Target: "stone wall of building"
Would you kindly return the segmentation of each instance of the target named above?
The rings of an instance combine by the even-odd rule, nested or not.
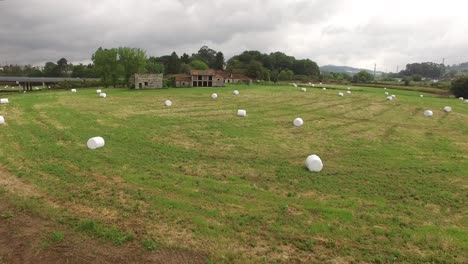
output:
[[[146,89],[163,88],[163,74],[135,74],[132,79],[132,85],[134,85],[135,89]]]

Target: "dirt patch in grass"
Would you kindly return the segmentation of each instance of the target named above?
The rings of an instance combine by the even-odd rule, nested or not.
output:
[[[117,246],[111,245],[103,241],[92,239],[83,235],[77,234],[73,231],[68,230],[62,226],[53,222],[16,209],[0,198],[0,212],[2,216],[0,218],[0,263],[89,263],[206,263],[207,257],[205,254],[181,249],[157,249],[154,251],[149,251],[144,249],[135,242],[121,246]],[[53,236],[53,234],[60,234],[60,236]]]

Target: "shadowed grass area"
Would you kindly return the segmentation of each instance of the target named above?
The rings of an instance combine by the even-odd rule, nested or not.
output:
[[[132,239],[140,240],[143,246],[151,250],[161,246],[191,248],[208,252],[216,262],[290,262],[296,260],[304,262],[412,262],[463,263],[467,247],[466,191],[468,164],[468,105],[459,100],[440,98],[427,94],[422,99],[415,91],[385,90],[397,96],[396,101],[386,101],[383,88],[352,87],[352,94],[338,97],[339,85],[325,91],[309,87],[305,94],[298,88],[282,86],[232,86],[222,88],[172,89],[139,91],[108,89],[106,99],[99,98],[94,91],[81,89],[75,94],[68,92],[49,92],[9,96],[10,105],[0,105],[0,112],[8,123],[0,128],[0,164],[38,192],[34,201],[56,208],[50,217],[66,216],[64,221],[76,229],[120,244]],[[317,153],[325,163],[322,173],[309,173],[304,166],[305,157]],[[86,140],[100,135],[107,141],[104,148],[93,151],[86,149]],[[295,128],[291,121],[300,116],[306,124]],[[247,118],[236,117],[237,109],[247,109]],[[427,109],[434,110],[434,118],[425,118],[422,112]],[[453,106],[453,113],[442,112],[445,105]],[[172,108],[162,105],[167,98],[173,102]],[[209,97],[214,91],[220,96],[216,101]],[[240,91],[239,97],[232,94],[233,88]]]

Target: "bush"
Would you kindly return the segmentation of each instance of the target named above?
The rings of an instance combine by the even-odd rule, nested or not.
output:
[[[413,81],[418,82],[422,81],[422,76],[420,75],[416,75],[418,74],[414,75],[413,74],[412,79]]]
[[[452,81],[451,88],[451,92],[457,97],[463,97],[468,98],[468,76],[462,76]]]

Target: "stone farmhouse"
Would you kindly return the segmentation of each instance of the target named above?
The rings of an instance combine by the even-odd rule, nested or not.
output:
[[[162,88],[163,86],[163,74],[136,74],[132,76],[130,80],[131,86],[135,88],[136,89],[149,89]]]
[[[228,83],[240,83],[242,82],[247,83],[251,83],[252,79],[242,74],[229,74],[223,71],[217,70],[209,69],[207,70],[193,70],[188,74],[178,74],[168,75],[167,78],[175,78],[175,87],[221,87]]]

